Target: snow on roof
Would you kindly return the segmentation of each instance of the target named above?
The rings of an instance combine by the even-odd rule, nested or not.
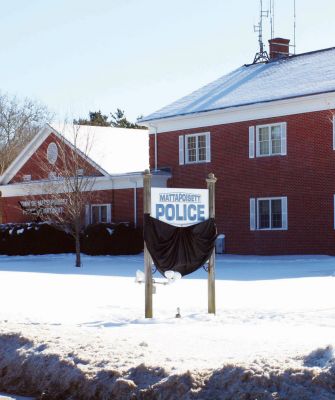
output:
[[[321,50],[288,57],[264,63],[245,65],[165,107],[141,119],[140,122],[209,111],[278,100],[335,91],[335,48]]]
[[[56,131],[62,135],[73,144],[77,136],[76,145],[80,150],[97,164],[104,170],[110,174],[124,173],[138,171],[143,171],[149,168],[149,139],[148,130],[94,126],[78,125],[65,124],[51,125]]]

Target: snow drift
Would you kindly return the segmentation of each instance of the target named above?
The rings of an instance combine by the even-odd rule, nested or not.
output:
[[[264,364],[255,362],[249,365],[239,364],[228,364],[217,370],[189,371],[179,374],[170,374],[162,368],[141,364],[136,367],[122,372],[103,368],[97,372],[85,371],[80,367],[86,363],[73,352],[66,357],[55,354],[48,354],[48,345],[36,343],[19,334],[6,334],[0,336],[0,390],[33,396],[39,399],[84,399],[153,400],[230,399],[245,400],[249,399],[268,400],[281,399],[332,400],[335,395],[335,361],[332,348],[318,349],[304,358],[305,366],[293,368],[285,368],[285,366]]]

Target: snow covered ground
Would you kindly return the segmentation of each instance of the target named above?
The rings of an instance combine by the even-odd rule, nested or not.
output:
[[[73,255],[48,255],[44,256],[10,257],[0,256],[0,390],[39,397],[43,393],[42,399],[68,398],[75,393],[77,398],[159,399],[335,399],[335,297],[335,258],[324,256],[293,256],[267,257],[223,255],[217,257],[216,286],[217,316],[207,315],[207,273],[202,269],[170,286],[157,285],[157,292],[154,296],[154,320],[144,319],[144,286],[134,283],[136,269],[143,269],[143,256],[95,257],[83,256],[83,268],[75,269]],[[175,318],[176,308],[180,307],[182,319]],[[157,272],[154,278],[162,280]]]

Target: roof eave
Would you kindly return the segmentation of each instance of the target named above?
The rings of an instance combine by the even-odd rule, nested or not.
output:
[[[269,100],[265,100],[247,103],[235,104],[228,106],[215,108],[207,110],[203,110],[191,112],[176,114],[169,115],[160,117],[147,119],[140,122],[143,126],[151,127],[153,122],[160,122],[162,121],[182,119],[186,117],[190,117],[195,116],[206,114],[215,113],[226,110],[260,105],[265,104],[274,103],[280,101],[295,99],[314,96],[331,93],[335,93],[335,88],[330,90],[303,94],[299,95],[290,96],[286,96]]]

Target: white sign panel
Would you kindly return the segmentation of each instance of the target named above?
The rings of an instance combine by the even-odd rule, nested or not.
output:
[[[151,188],[151,215],[152,217],[175,226],[186,226],[195,224],[203,221],[209,219],[208,193],[208,189],[192,189],[170,188]]]

